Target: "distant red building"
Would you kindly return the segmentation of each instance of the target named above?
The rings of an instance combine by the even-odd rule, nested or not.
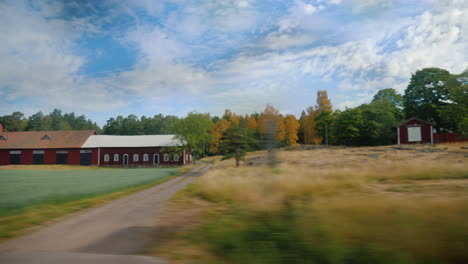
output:
[[[115,166],[167,166],[182,165],[192,163],[192,154],[187,150],[180,150],[181,143],[172,135],[119,136],[96,135],[95,131],[88,130],[78,131],[38,131],[16,132],[4,132],[0,131],[0,165],[19,164],[59,164],[82,165]]]
[[[434,143],[433,138],[433,128],[431,123],[422,120],[417,118],[411,118],[401,123],[397,128],[398,144],[412,144],[421,143],[432,144]]]

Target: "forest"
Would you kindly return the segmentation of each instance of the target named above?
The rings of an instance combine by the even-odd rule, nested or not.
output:
[[[0,116],[0,121],[3,125],[5,131],[87,130],[96,130],[98,134],[120,135],[176,134],[186,141],[199,156],[223,154],[223,142],[228,141],[229,135],[242,134],[244,139],[249,139],[249,150],[263,149],[270,130],[273,131],[275,144],[280,147],[298,144],[322,144],[356,146],[367,146],[396,144],[396,126],[406,118],[417,117],[432,123],[437,132],[452,132],[466,136],[468,132],[468,69],[458,75],[452,74],[446,70],[437,68],[424,68],[413,73],[403,96],[392,88],[379,90],[374,96],[372,101],[355,107],[342,110],[335,110],[326,90],[318,90],[316,104],[304,109],[299,117],[292,115],[282,115],[273,105],[267,105],[264,112],[240,115],[227,109],[222,116],[194,112],[188,113],[186,117],[157,114],[152,117],[134,115],[111,117],[102,128],[82,114],[78,116],[73,113],[64,113],[57,108],[48,114],[39,112],[27,117],[21,112],[14,112],[9,115]],[[273,128],[269,126],[270,120],[274,121]]]

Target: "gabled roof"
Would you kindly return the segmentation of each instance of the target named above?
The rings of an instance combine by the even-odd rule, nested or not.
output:
[[[80,148],[89,137],[97,133],[93,130],[75,130],[73,131],[35,131],[13,132],[0,132],[0,136],[3,136],[7,140],[0,140],[0,149],[39,149],[62,148]],[[43,139],[46,135],[51,139]]]
[[[433,125],[432,123],[425,121],[416,117],[412,117],[412,118],[406,120],[402,122],[398,125],[398,127],[410,122],[411,121],[416,121],[424,123],[428,125]]]
[[[82,148],[123,147],[158,147],[181,146],[182,142],[175,137],[175,135],[135,135],[129,136],[107,135],[91,135],[88,139],[82,146]]]

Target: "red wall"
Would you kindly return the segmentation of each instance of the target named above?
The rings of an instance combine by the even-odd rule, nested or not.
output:
[[[157,147],[151,148],[100,148],[100,162],[101,166],[123,166],[123,155],[128,153],[129,159],[129,166],[134,166],[138,165],[143,166],[153,166],[153,154],[160,154],[159,165],[162,166],[170,166],[183,165],[183,152],[179,153],[179,162],[173,161],[173,154],[170,154],[170,161],[164,161],[164,152],[161,152],[161,148]],[[68,165],[80,165],[80,149],[44,149],[44,164],[56,164],[56,150],[68,150]],[[33,150],[27,149],[21,149],[21,164],[33,164]],[[10,150],[0,150],[0,165],[6,165],[10,164]],[[92,165],[98,165],[98,149],[88,149],[92,150],[91,161]],[[104,162],[104,155],[109,153],[110,157],[109,162]],[[119,154],[119,161],[114,163],[113,158],[114,154]],[[139,159],[137,162],[133,161],[133,154],[139,154]],[[149,161],[143,161],[143,154],[149,154]],[[192,159],[186,160],[186,164],[192,163]],[[185,153],[191,155],[190,151],[185,151]]]
[[[80,149],[72,149],[68,151],[68,158],[67,156],[68,161],[67,161],[69,165],[80,165]]]
[[[173,153],[167,153],[170,154],[170,161],[164,161],[164,154],[168,152],[162,152],[160,147],[144,147],[139,148],[100,148],[100,166],[123,166],[123,158],[124,154],[128,154],[129,159],[128,166],[153,166],[153,154],[159,154],[159,166],[170,166],[183,165],[183,152],[179,153],[179,161],[173,161]],[[97,156],[98,150],[94,148],[93,153],[93,165],[98,165]],[[143,158],[144,153],[149,155],[149,160],[144,162]],[[134,153],[139,155],[138,161],[133,161],[133,157]],[[109,153],[109,161],[107,162],[104,161],[104,156]],[[114,161],[114,154],[119,154],[119,161]],[[192,163],[189,161],[186,160],[186,164]],[[186,154],[191,154],[187,151],[185,151]]]
[[[56,150],[54,149],[46,149],[44,155],[44,164],[56,164]]]
[[[0,165],[8,165],[10,163],[9,150],[0,150]]]
[[[21,150],[21,164],[26,164],[24,165],[33,164],[33,157],[32,150]]]
[[[431,143],[431,126],[425,123],[418,120],[410,120],[410,121],[402,125],[398,128],[399,130],[400,140],[400,144],[406,144],[427,143]],[[421,140],[423,141],[417,142],[409,142],[408,139],[408,129],[406,129],[410,126],[421,126]]]
[[[440,134],[434,134],[434,144],[441,143],[460,142],[468,141],[468,138],[464,138],[460,135],[459,135],[452,133],[444,133]]]

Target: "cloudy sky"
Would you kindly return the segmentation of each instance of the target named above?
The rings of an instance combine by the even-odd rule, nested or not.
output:
[[[468,1],[462,0],[209,0],[202,1],[162,0],[44,1],[0,0],[0,116],[18,110],[28,115],[41,110],[46,113],[55,108],[87,115],[102,125],[110,116],[134,114],[150,116],[159,113],[183,116],[189,111],[206,112],[219,115],[227,108],[242,114],[262,110],[269,102],[286,114],[299,114],[305,108],[315,103],[317,89],[327,89],[335,108],[352,107],[370,100],[377,90],[392,87],[401,92],[406,88],[412,72],[425,67],[437,67],[446,69],[453,73],[459,73],[468,67]]]

